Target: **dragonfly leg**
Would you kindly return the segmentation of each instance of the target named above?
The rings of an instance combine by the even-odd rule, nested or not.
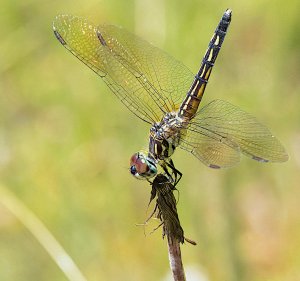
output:
[[[175,178],[175,182],[174,186],[176,186],[181,179],[182,177],[182,173],[178,170],[176,169],[173,161],[171,160],[173,159],[170,159],[170,163],[167,163],[167,165],[171,168],[173,173],[174,173]],[[179,178],[176,177],[179,176]]]
[[[166,163],[162,164],[161,166],[163,169],[165,173],[168,177],[172,183],[175,182],[172,175],[170,174],[168,169],[166,165],[164,164]]]
[[[175,167],[174,163],[171,158],[168,163],[166,160],[162,166],[163,169],[167,175],[171,180],[173,183],[174,181],[174,187],[176,186],[182,177],[182,173],[178,170]],[[168,169],[168,168],[171,169],[172,173],[172,176],[170,173]]]

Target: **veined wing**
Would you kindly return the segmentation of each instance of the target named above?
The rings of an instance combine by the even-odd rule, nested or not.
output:
[[[220,100],[214,100],[200,110],[196,116],[192,119],[180,146],[184,149],[189,151],[198,158],[205,164],[213,168],[220,168],[233,166],[239,162],[240,156],[240,152],[253,159],[262,162],[283,162],[288,160],[288,156],[283,146],[271,133],[267,127],[259,123],[256,118],[233,105],[227,102]]]
[[[121,101],[136,115],[143,120],[151,124],[160,120],[165,113],[173,110],[177,110],[183,98],[187,92],[194,78],[193,73],[181,63],[163,51],[155,47],[149,43],[119,27],[108,25],[100,25],[98,28],[86,20],[78,17],[66,15],[60,15],[55,18],[53,25],[54,32],[58,40],[74,55],[82,61],[102,78],[108,86]]]

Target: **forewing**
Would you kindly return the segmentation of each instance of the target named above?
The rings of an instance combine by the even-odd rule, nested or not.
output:
[[[82,61],[101,77],[119,99],[138,117],[151,124],[156,121],[159,121],[165,112],[176,110],[189,88],[193,80],[193,75],[189,69],[166,53],[147,42],[121,28],[110,25],[102,25],[97,27],[86,20],[78,17],[63,15],[59,15],[54,21],[53,26],[55,34],[59,41],[74,55]]]
[[[283,146],[271,133],[267,127],[258,122],[256,118],[233,105],[227,102],[220,100],[215,100],[199,110],[199,112],[191,122],[186,134],[186,136],[181,145],[182,148],[190,151],[204,163],[209,166],[217,168],[227,167],[235,165],[238,161],[238,154],[240,152],[253,159],[262,162],[283,162],[287,160],[288,156]],[[202,158],[206,159],[203,161]]]

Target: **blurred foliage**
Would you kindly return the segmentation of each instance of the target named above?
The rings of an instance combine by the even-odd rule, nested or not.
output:
[[[121,25],[154,43],[182,61],[196,73],[213,31],[225,9],[229,7],[233,10],[232,24],[207,88],[203,103],[219,98],[227,100],[254,114],[267,125],[286,147],[290,155],[289,162],[282,164],[261,164],[245,158],[238,167],[222,171],[209,170],[191,155],[178,150],[173,160],[184,175],[179,187],[180,195],[178,210],[186,236],[198,241],[197,247],[183,245],[184,264],[212,280],[245,281],[289,281],[300,280],[300,82],[300,33],[299,1],[266,0],[260,1],[187,1],[171,0],[121,1],[113,0],[93,1],[5,1],[1,2],[0,31],[0,164],[1,182],[41,220],[74,260],[88,280],[163,280],[169,271],[166,242],[161,240],[161,230],[145,237],[142,228],[136,227],[135,223],[144,221],[150,193],[149,185],[130,176],[128,172],[129,158],[134,152],[147,145],[148,126],[137,119],[119,103],[99,78],[62,48],[52,33],[52,21],[56,14],[67,13],[84,16],[96,23],[106,22]],[[63,280],[67,279],[35,238],[2,204],[0,199],[0,281]]]

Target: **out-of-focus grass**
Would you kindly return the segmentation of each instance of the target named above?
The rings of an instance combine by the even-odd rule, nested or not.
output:
[[[174,160],[184,176],[180,184],[179,214],[187,236],[199,242],[197,247],[183,246],[184,263],[206,273],[211,280],[271,280],[296,280],[300,278],[300,207],[299,203],[300,161],[300,38],[299,1],[293,0],[288,3],[281,1],[227,1],[221,4],[217,1],[196,2],[192,1],[88,1],[64,1],[31,1],[22,3],[7,1],[1,2],[0,81],[0,166],[1,180],[47,227],[74,260],[88,280],[162,280],[169,270],[165,242],[161,241],[160,230],[150,236],[144,237],[142,228],[138,228],[133,224],[144,221],[150,190],[148,184],[134,179],[128,174],[128,159],[133,152],[147,146],[148,127],[133,116],[115,98],[98,77],[63,49],[53,36],[51,24],[56,14],[64,12],[85,16],[97,23],[107,22],[121,25],[161,47],[196,71],[215,27],[224,10],[229,7],[233,9],[233,21],[210,81],[203,103],[218,98],[227,100],[256,115],[285,144],[291,160],[284,164],[263,165],[245,158],[238,167],[223,171],[211,171],[186,152],[177,151]],[[63,274],[24,226],[0,202],[0,280],[15,281],[22,280],[66,280]]]

